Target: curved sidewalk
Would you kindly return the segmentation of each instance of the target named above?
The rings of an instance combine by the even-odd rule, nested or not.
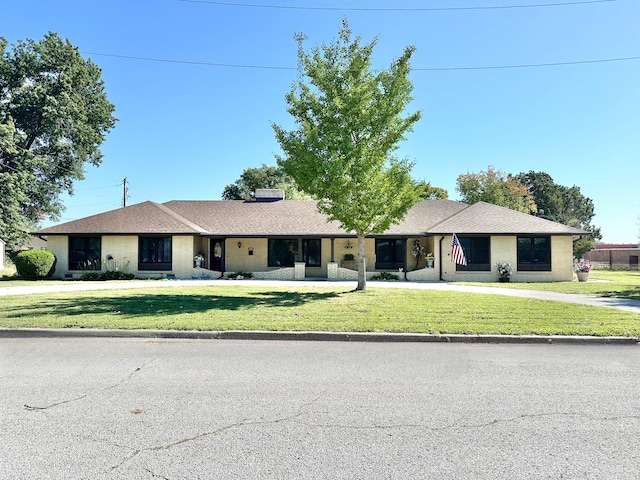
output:
[[[214,286],[245,285],[279,287],[325,287],[330,286],[355,287],[356,281],[315,281],[311,280],[297,281],[237,280],[188,280],[154,281],[145,281],[109,282],[62,282],[58,285],[43,285],[8,287],[0,287],[0,296],[17,295],[26,295],[39,293],[85,291],[115,289],[180,287],[185,286]],[[366,284],[372,288],[400,288],[424,290],[451,291],[480,294],[488,294],[510,296],[611,308],[640,314],[640,301],[609,297],[601,297],[579,294],[568,294],[544,291],[489,287],[442,282],[390,282],[370,281]]]

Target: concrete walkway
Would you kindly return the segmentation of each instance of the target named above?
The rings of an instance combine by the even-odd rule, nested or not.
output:
[[[274,287],[336,287],[355,288],[356,281],[316,281],[310,280],[300,281],[234,280],[173,280],[169,281],[92,282],[61,282],[55,285],[44,285],[9,287],[0,287],[0,296],[15,295],[25,295],[39,293],[83,291],[114,289],[149,288],[196,286],[225,286],[236,285]],[[396,288],[460,292],[467,293],[500,295],[570,303],[611,308],[640,314],[640,301],[627,299],[600,297],[578,294],[567,294],[543,291],[465,285],[443,282],[392,282],[368,281],[367,286],[371,288]]]

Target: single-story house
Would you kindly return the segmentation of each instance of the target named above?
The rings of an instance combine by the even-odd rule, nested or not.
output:
[[[357,278],[357,238],[319,212],[313,200],[285,200],[282,191],[257,190],[255,201],[171,201],[161,204],[148,201],[42,229],[33,234],[48,237],[48,249],[57,256],[56,278],[79,278],[85,270],[126,270],[140,278],[221,278],[233,273],[248,272],[259,279],[290,279],[323,278],[348,280]],[[385,233],[365,238],[365,251],[368,279],[382,271],[393,272],[403,279],[421,281],[497,281],[496,262],[509,262],[513,268],[512,281],[569,281],[573,279],[572,240],[576,237],[590,234],[585,231],[483,202],[470,205],[450,200],[428,200],[416,204],[399,224],[391,226]],[[453,232],[457,235],[467,260],[466,267],[450,261]],[[428,255],[414,257],[416,244]]]

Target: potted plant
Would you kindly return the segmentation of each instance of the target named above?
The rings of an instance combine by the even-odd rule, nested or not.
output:
[[[574,271],[576,272],[577,278],[579,282],[584,282],[588,281],[589,273],[591,269],[591,265],[588,261],[582,260],[578,260],[576,259],[574,263]]]
[[[200,253],[198,253],[198,254],[194,256],[194,260],[196,268],[201,268],[201,266],[204,261],[204,255]]]
[[[434,268],[434,254],[432,253],[427,253],[426,256],[427,264],[427,268]]]
[[[496,268],[499,275],[499,281],[502,282],[508,282],[510,281],[510,277],[512,273],[512,269],[509,263],[507,262],[499,262],[496,264]]]

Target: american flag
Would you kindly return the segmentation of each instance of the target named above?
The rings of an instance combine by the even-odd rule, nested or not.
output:
[[[467,266],[467,261],[462,247],[461,246],[455,233],[453,235],[451,261],[456,264],[460,264],[466,266]]]

